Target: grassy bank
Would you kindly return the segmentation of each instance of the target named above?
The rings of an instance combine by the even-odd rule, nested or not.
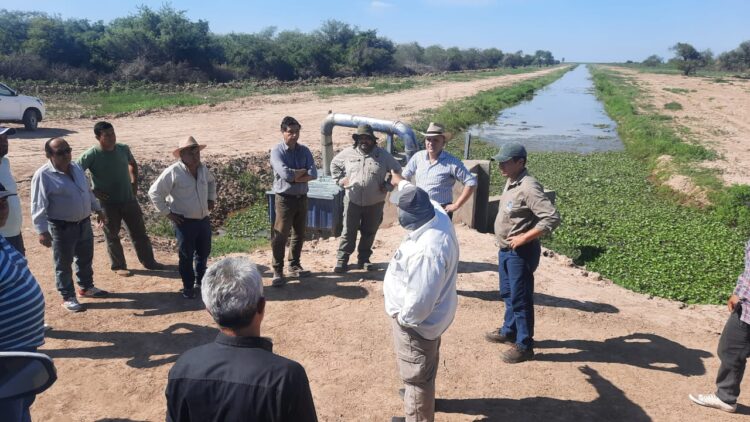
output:
[[[639,114],[635,110],[635,102],[638,97],[638,90],[626,81],[609,74],[595,73],[594,77],[598,92],[610,115],[618,122],[620,135],[626,145],[626,151],[585,155],[562,153],[537,153],[529,155],[529,170],[548,188],[557,191],[557,205],[563,217],[563,225],[550,237],[543,240],[545,245],[572,258],[576,262],[632,290],[691,303],[720,303],[726,300],[742,267],[743,246],[748,232],[717,211],[718,207],[700,209],[684,206],[651,182],[651,173],[657,156],[666,154],[674,156],[677,162],[690,163],[712,156],[710,152],[695,144],[684,142],[658,113]],[[485,121],[499,111],[506,93],[490,91],[437,110],[423,117],[427,120],[445,120],[454,131]],[[497,149],[492,145],[478,140],[473,142],[471,155],[478,158],[491,156]],[[504,181],[497,172],[493,172],[493,194],[499,194]],[[463,143],[460,138],[448,144],[454,154],[462,154]],[[734,210],[741,208],[741,199],[733,202]]]
[[[50,119],[83,117],[91,118],[178,107],[208,104],[212,105],[240,98],[256,95],[281,94],[295,92],[311,92],[322,98],[340,95],[377,95],[401,91],[445,81],[468,81],[512,74],[530,73],[541,69],[535,67],[513,69],[505,68],[491,70],[458,72],[402,77],[368,77],[310,80],[291,82],[283,82],[272,80],[253,80],[216,84],[208,83],[175,85],[137,82],[127,83],[118,82],[100,86],[80,86],[72,84],[49,84],[31,81],[6,81],[12,86],[26,94],[40,96],[45,100]]]

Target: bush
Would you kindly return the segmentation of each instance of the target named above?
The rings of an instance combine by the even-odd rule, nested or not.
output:
[[[750,234],[750,186],[746,185],[734,185],[716,194],[713,199],[714,203],[713,214],[720,221],[732,227],[736,227],[745,233]]]

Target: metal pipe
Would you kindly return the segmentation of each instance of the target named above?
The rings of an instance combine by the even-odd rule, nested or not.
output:
[[[334,126],[341,126],[355,128],[361,124],[369,124],[376,131],[385,133],[390,136],[396,135],[404,141],[405,149],[407,160],[415,153],[421,149],[413,130],[408,124],[398,121],[391,121],[362,116],[338,113],[329,113],[321,124],[321,138],[323,169],[323,176],[330,176],[330,164],[333,158],[333,152],[332,131]]]

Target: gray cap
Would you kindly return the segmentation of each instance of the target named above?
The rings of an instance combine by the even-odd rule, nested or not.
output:
[[[521,144],[517,142],[512,142],[503,145],[500,150],[498,154],[492,157],[492,160],[499,162],[504,162],[509,160],[513,158],[527,158],[527,153],[525,147]]]

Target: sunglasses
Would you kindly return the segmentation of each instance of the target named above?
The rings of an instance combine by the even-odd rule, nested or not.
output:
[[[72,152],[72,148],[68,147],[67,148],[63,148],[53,151],[53,155],[60,156],[64,156],[71,153]]]

